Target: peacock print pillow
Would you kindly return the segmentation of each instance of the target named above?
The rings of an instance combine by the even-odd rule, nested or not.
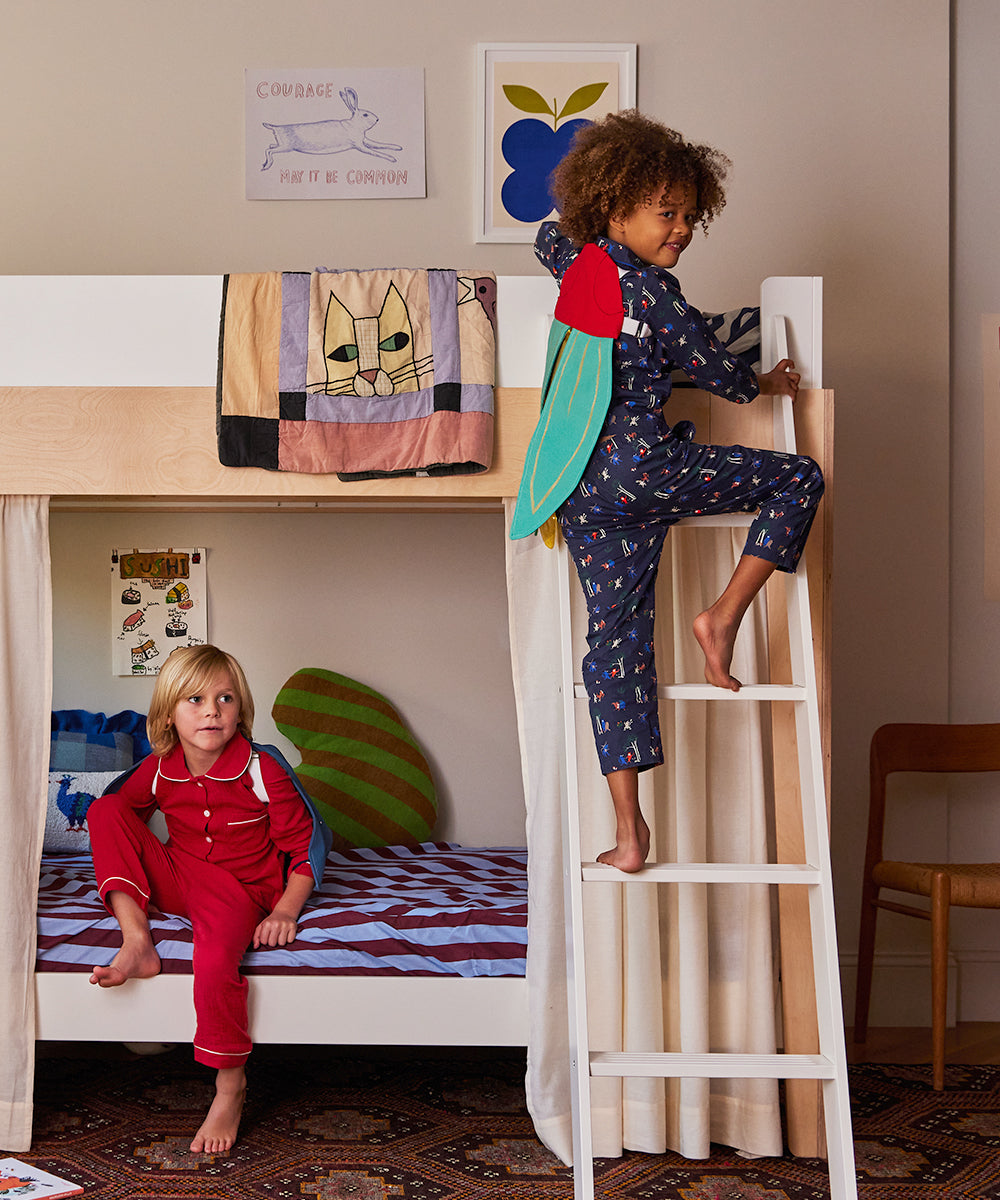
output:
[[[49,773],[48,802],[43,847],[44,853],[90,852],[90,842],[86,819],[87,810],[94,799],[102,794],[107,787],[121,772],[115,771],[79,772],[55,770]]]

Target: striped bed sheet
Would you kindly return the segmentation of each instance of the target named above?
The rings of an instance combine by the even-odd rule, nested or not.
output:
[[[389,975],[524,976],[527,935],[526,849],[518,847],[469,848],[447,843],[425,843],[416,848],[388,847],[330,853],[322,883],[303,910],[295,946],[247,952],[242,969],[246,975]],[[89,854],[43,855],[40,877],[37,970],[41,972],[81,972],[110,962],[120,945],[118,926],[99,901]],[[166,973],[185,974],[191,972],[191,926],[186,919],[154,913],[150,915],[151,930]]]

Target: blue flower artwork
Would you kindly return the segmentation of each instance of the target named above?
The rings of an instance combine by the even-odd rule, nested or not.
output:
[[[512,168],[501,187],[501,202],[506,213],[517,221],[532,223],[545,219],[555,207],[549,188],[549,176],[567,152],[576,133],[592,122],[581,117],[559,125],[565,118],[586,110],[598,101],[608,85],[606,81],[587,84],[576,89],[560,108],[555,99],[550,103],[535,88],[514,84],[504,85],[502,90],[509,103],[520,112],[544,115],[552,120],[527,117],[516,121],[507,128],[501,141],[501,153],[506,164]]]

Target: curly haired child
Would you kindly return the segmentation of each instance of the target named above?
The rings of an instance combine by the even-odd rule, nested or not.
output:
[[[811,458],[746,447],[697,444],[690,421],[671,426],[664,415],[674,370],[681,369],[700,387],[739,404],[762,394],[796,394],[800,376],[787,358],[759,377],[716,341],[700,311],[687,303],[672,272],[699,225],[705,230],[725,205],[724,181],[730,161],[710,147],[687,143],[680,134],[634,111],[612,114],[580,131],[550,181],[560,220],[540,226],[535,253],[561,284],[546,370],[542,417],[531,441],[510,536],[530,534],[555,511],[584,588],[589,613],[588,652],[583,667],[599,760],[607,779],[616,818],[616,844],[598,860],[626,871],[637,871],[648,857],[650,836],[638,802],[638,773],[662,762],[653,643],[654,586],[664,539],[671,525],[690,515],[757,510],[741,557],[721,596],[694,620],[694,633],[703,651],[707,682],[736,692],[742,685],[730,672],[736,633],[751,602],[774,570],[795,571],[823,491],[822,473]],[[580,380],[587,380],[586,403],[579,403]]]
[[[330,842],[291,776],[268,752],[259,753],[260,775],[268,796],[255,794],[250,768],[257,749],[251,742],[254,705],[242,668],[231,655],[209,645],[174,649],[156,680],[146,727],[154,752],[110,786],[109,791],[93,803],[87,813],[98,892],[122,930],[122,947],[109,965],[95,967],[89,981],[106,989],[159,974],[161,965],[148,925],[148,905],[192,920],[196,1060],[217,1070],[215,1098],[191,1145],[192,1152],[228,1152],[237,1136],[246,1088],[245,1063],[252,1047],[248,1033],[247,982],[238,969],[248,946],[283,946],[295,940],[298,918],[319,874]],[[163,845],[145,824],[157,806],[165,817],[169,839]]]

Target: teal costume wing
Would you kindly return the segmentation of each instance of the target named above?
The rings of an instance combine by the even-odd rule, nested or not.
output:
[[[539,420],[530,442],[510,530],[511,539],[520,539],[536,531],[566,500],[580,480],[596,444],[610,404],[612,392],[612,362],[614,343],[622,328],[624,316],[618,269],[607,252],[588,242],[564,273],[548,343]]]
[[[613,338],[592,336],[555,319],[549,334],[540,417],[530,441],[509,535],[516,540],[535,532],[566,500],[579,481],[596,444],[610,402]]]

